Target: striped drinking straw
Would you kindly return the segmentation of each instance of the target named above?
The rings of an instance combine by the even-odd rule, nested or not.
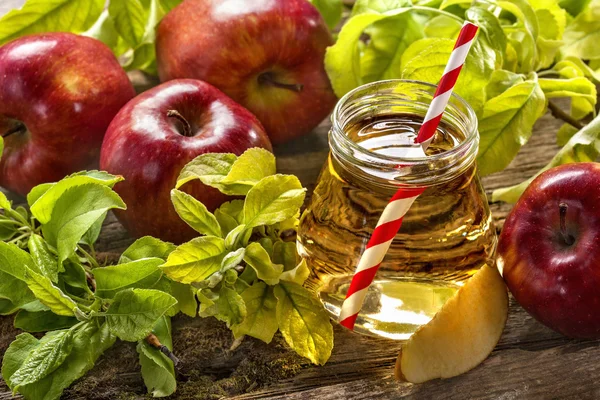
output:
[[[401,188],[394,195],[384,210],[376,226],[356,269],[349,288],[339,316],[340,324],[353,331],[357,316],[360,311],[369,287],[373,280],[379,267],[402,223],[403,217],[416,199],[426,188]],[[460,31],[455,45],[418,134],[416,140],[424,151],[431,142],[447,105],[460,72],[479,27],[466,21]]]

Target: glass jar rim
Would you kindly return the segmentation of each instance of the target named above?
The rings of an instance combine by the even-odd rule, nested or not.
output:
[[[437,85],[422,81],[403,79],[389,79],[368,83],[360,86],[348,92],[339,100],[334,109],[331,117],[332,125],[332,132],[336,134],[336,138],[343,140],[345,145],[349,146],[351,150],[362,154],[370,158],[383,161],[383,164],[391,163],[407,165],[412,165],[440,160],[453,156],[464,151],[465,147],[469,146],[478,138],[478,120],[474,110],[465,99],[454,92],[451,95],[451,99],[448,104],[453,100],[457,102],[465,108],[466,112],[466,119],[469,124],[466,130],[464,139],[456,146],[449,150],[436,154],[423,157],[402,157],[386,155],[372,151],[359,145],[348,137],[344,132],[344,128],[340,117],[342,112],[351,98],[361,92],[377,86],[382,86],[388,84],[413,84],[420,87],[429,89],[433,94],[437,88]],[[449,106],[447,106],[443,115],[446,116]]]

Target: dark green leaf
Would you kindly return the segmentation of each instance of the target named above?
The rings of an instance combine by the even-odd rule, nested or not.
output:
[[[43,332],[61,329],[70,328],[78,322],[76,318],[57,315],[50,311],[44,311],[32,312],[24,310],[20,310],[15,317],[14,324],[15,328],[30,332]]]
[[[42,379],[31,384],[22,387],[18,390],[26,399],[37,400],[57,400],[61,395],[63,390],[70,386],[73,382],[82,376],[93,367],[96,361],[104,351],[114,343],[115,338],[108,330],[106,324],[98,328],[97,323],[93,321],[85,324],[76,331],[73,338],[73,345],[70,353],[61,365],[49,375]],[[33,344],[30,338],[25,340],[31,350]],[[13,374],[2,375],[9,376]]]
[[[50,332],[40,340],[40,344],[30,353],[18,369],[10,376],[9,385],[13,391],[17,391],[19,387],[27,385],[38,381],[47,376],[59,367],[70,353],[73,346],[73,336],[76,329],[63,330]]]
[[[25,271],[28,268],[37,268],[34,263],[29,254],[12,244],[7,244],[0,241],[0,299],[3,299],[0,309],[0,314],[4,315],[9,314],[24,305],[34,301],[36,298],[30,290],[26,282]]]
[[[176,389],[176,384],[175,373],[172,361],[159,350],[153,347],[144,340],[139,341],[136,349],[139,355],[143,380],[149,393],[154,397],[163,397],[168,396],[174,393]],[[157,322],[152,331],[157,337],[162,345],[166,346],[169,350],[173,351],[171,336],[171,328],[170,319],[163,316]]]
[[[127,341],[136,341],[144,338],[151,330],[154,325],[177,301],[173,296],[161,291],[149,289],[127,289],[117,293],[105,314],[107,323],[110,330],[113,334],[122,340]]]
[[[108,187],[97,183],[89,183],[68,188],[57,200],[53,208],[50,222],[42,226],[43,234],[49,244],[57,248],[59,255],[59,265],[73,254],[79,241],[98,219],[102,217],[108,210],[116,208],[125,209],[125,204],[117,194]]]
[[[220,289],[218,298],[215,302],[218,312],[215,317],[220,320],[226,322],[228,327],[242,322],[246,315],[246,308],[242,297],[234,290],[224,285]]]
[[[159,258],[146,258],[127,263],[99,268],[94,269],[93,273],[96,281],[96,295],[102,298],[113,298],[120,291],[130,288],[134,288],[147,289],[151,288],[161,279],[162,273],[158,267],[165,262]]]
[[[309,0],[319,11],[330,29],[334,29],[339,22],[342,16],[343,6],[342,0]]]

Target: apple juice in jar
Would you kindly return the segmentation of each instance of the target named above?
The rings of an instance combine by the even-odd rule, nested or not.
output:
[[[301,218],[298,236],[298,252],[308,263],[311,273],[306,285],[317,291],[327,310],[336,320],[358,262],[383,210],[391,197],[400,188],[426,188],[406,214],[369,290],[355,325],[355,331],[365,334],[403,340],[408,338],[420,326],[427,323],[466,280],[485,264],[493,265],[497,239],[486,197],[477,174],[475,159],[478,149],[477,119],[469,105],[457,95],[452,96],[425,158],[409,158],[421,123],[433,96],[435,86],[421,82],[393,80],[369,84],[355,89],[340,100],[332,117],[333,126],[329,134],[330,154],[322,170],[308,207]]]

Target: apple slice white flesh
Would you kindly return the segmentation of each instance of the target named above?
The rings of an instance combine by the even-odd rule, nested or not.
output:
[[[508,313],[508,296],[506,287],[502,278],[496,268],[485,265],[460,288],[454,296],[448,300],[431,321],[417,330],[403,346],[397,360],[395,372],[397,379],[417,383],[439,378],[449,378],[466,372],[483,362],[492,351],[499,340],[505,325]]]

